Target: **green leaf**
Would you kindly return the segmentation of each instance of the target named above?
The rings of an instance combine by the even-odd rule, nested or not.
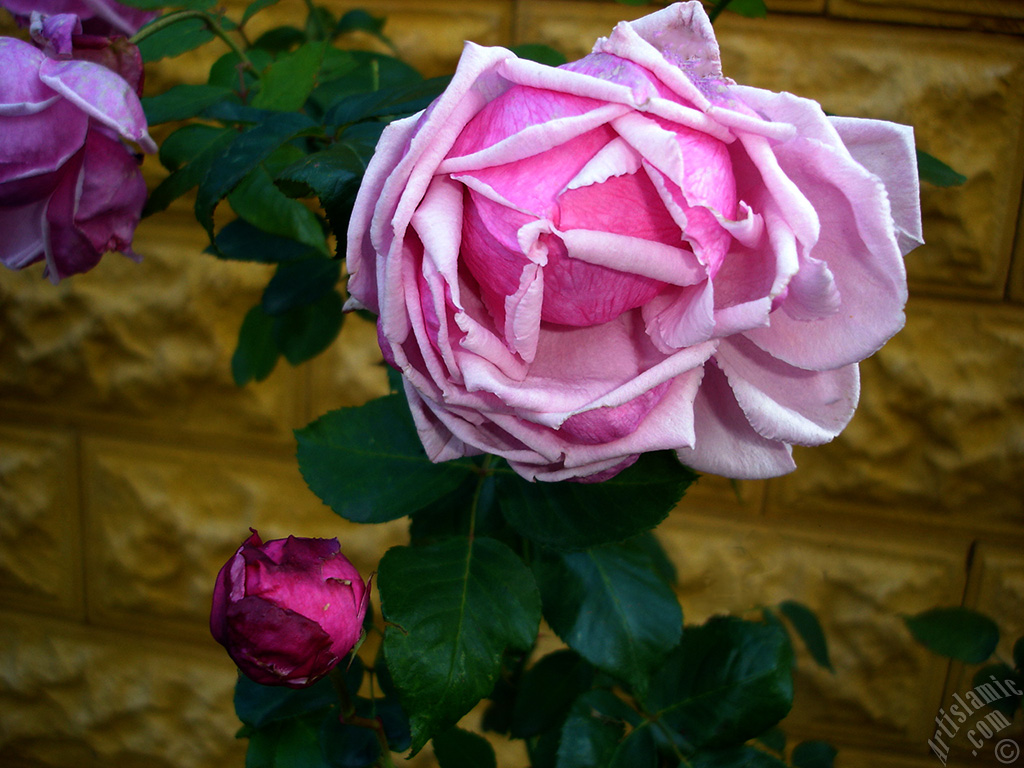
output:
[[[266,8],[276,4],[280,0],[253,0],[247,7],[243,15],[240,23],[243,25],[258,12]]]
[[[253,50],[263,50],[274,53],[288,50],[293,47],[305,43],[307,39],[305,32],[293,26],[280,26],[267,31],[255,40],[252,45]]]
[[[249,311],[243,321],[239,334],[238,343],[232,357],[231,368],[235,384],[240,387],[252,380],[261,381],[268,377],[276,365],[279,352],[272,335],[273,319],[264,312],[261,306],[257,305]]]
[[[364,768],[375,765],[381,750],[378,738],[371,729],[343,724],[337,717],[324,718],[319,735],[322,757],[331,768]]]
[[[780,728],[774,727],[757,736],[757,741],[780,755],[785,751],[786,743],[786,737],[785,732]]]
[[[225,128],[186,165],[173,172],[152,191],[147,199],[142,216],[148,216],[166,209],[174,200],[183,195],[201,182],[215,161],[220,157],[235,135],[233,130]]]
[[[457,728],[453,728],[436,735],[433,739],[434,753],[440,768],[496,768],[497,763],[495,753],[489,742],[480,735]]]
[[[1003,713],[1012,722],[1017,709],[1022,706],[1022,696],[1014,693],[1014,688],[1020,692],[1021,680],[1007,664],[997,663],[985,666],[978,670],[973,677],[974,690],[994,708]]]
[[[212,104],[230,97],[233,95],[230,89],[212,85],[195,85],[184,84],[174,86],[161,94],[141,99],[148,124],[153,125],[170,121],[182,120],[197,116]]]
[[[291,365],[296,366],[320,354],[336,339],[343,323],[343,298],[335,291],[331,290],[312,303],[294,307],[285,313],[273,316],[272,336],[277,347]]]
[[[698,475],[680,464],[672,452],[646,453],[632,466],[603,483],[530,483],[509,471],[500,476],[499,489],[502,510],[511,525],[523,536],[547,546],[563,549],[580,549],[625,539],[652,528],[662,521]]]
[[[917,156],[918,172],[920,179],[938,187],[950,187],[963,185],[967,181],[967,177],[957,172],[935,157],[918,149]]]
[[[198,123],[193,123],[181,127],[170,134],[161,142],[159,149],[159,158],[162,164],[171,171],[175,171],[196,159],[205,150],[219,140],[229,140],[233,134],[232,130]]]
[[[660,543],[654,531],[647,531],[629,540],[630,542],[644,551],[649,559],[655,571],[666,584],[674,587],[677,583],[678,575],[674,564]]]
[[[243,219],[236,219],[223,227],[217,234],[215,255],[223,259],[264,263],[273,263],[303,260],[319,252],[309,246],[292,239],[273,235],[258,228]]]
[[[249,736],[249,744],[246,756],[245,768],[330,768],[323,755],[320,744],[320,732],[323,716],[283,721],[252,732]]]
[[[476,470],[471,462],[431,463],[424,452],[403,395],[391,395],[354,408],[345,408],[329,412],[305,428],[296,431],[299,468],[310,489],[338,514],[354,522],[373,523],[385,522],[413,513],[455,489],[466,476]]]
[[[727,9],[742,16],[752,18],[763,18],[767,16],[767,8],[764,0],[731,0],[727,7]]]
[[[192,50],[212,40],[214,36],[201,18],[187,18],[170,25],[139,40],[138,47],[144,63],[150,63],[168,57],[173,57]],[[147,27],[143,27],[139,33],[143,33]],[[149,24],[159,22],[159,18]]]
[[[213,239],[213,213],[218,203],[280,146],[286,142],[315,128],[312,122],[307,116],[296,113],[272,114],[267,120],[235,138],[226,149],[212,164],[199,187],[195,207],[196,218]]]
[[[598,547],[580,552],[546,552],[536,560],[534,566],[544,603],[544,615],[551,627],[565,643],[598,668],[628,683],[640,694],[645,690],[650,677],[669,651],[678,643],[682,630],[682,612],[674,592],[659,576],[648,553],[638,545],[629,542]]]
[[[518,57],[554,67],[567,63],[567,59],[560,51],[547,45],[527,43],[515,46],[509,49]],[[641,0],[644,4],[646,0]]]
[[[557,768],[592,768],[596,766],[608,766],[626,730],[627,717],[623,717],[622,709],[625,705],[608,690],[593,690],[584,693],[574,702],[561,731],[556,764]]]
[[[252,67],[243,66],[242,61],[238,54],[233,51],[228,51],[218,58],[210,68],[207,81],[209,85],[228,88],[237,93],[247,91],[253,88],[258,78],[258,73],[267,67],[274,60],[270,51],[254,48],[248,51],[246,55]]]
[[[395,86],[379,88],[369,92],[352,95],[336,104],[325,116],[325,123],[336,125],[343,125],[369,119],[398,117],[415,113],[425,108],[444,91],[451,80],[451,76],[442,76],[411,83],[403,82]]]
[[[750,746],[742,745],[725,749],[701,751],[691,757],[689,761],[690,768],[786,768],[786,763],[765,752]]]
[[[560,650],[543,657],[530,668],[523,677],[515,701],[510,732],[513,738],[529,738],[558,726],[566,717],[572,704],[579,695],[590,688],[594,677],[594,667],[573,650]]]
[[[383,31],[386,21],[385,17],[376,17],[362,9],[355,9],[345,13],[339,20],[334,31],[334,36],[354,31],[362,31],[383,38]]]
[[[803,641],[812,657],[820,666],[834,672],[830,659],[825,635],[817,616],[811,609],[796,601],[786,600],[779,604],[778,609],[790,622]]]
[[[337,695],[329,679],[325,678],[310,686],[297,689],[281,686],[268,686],[259,684],[240,674],[235,688],[234,703],[236,714],[243,723],[252,728],[262,728],[272,723],[295,718],[322,711],[337,703]]]
[[[286,261],[278,265],[274,275],[264,291],[261,302],[265,312],[270,315],[280,315],[296,308],[312,304],[336,286],[341,274],[341,265],[339,261],[318,255],[309,258]]]
[[[609,768],[657,768],[658,758],[655,736],[651,726],[646,723],[641,727],[634,728],[616,748],[609,763]]]
[[[795,747],[791,756],[790,761],[794,768],[833,768],[837,752],[836,748],[826,741],[813,740],[802,742]]]
[[[260,88],[251,102],[253,107],[285,112],[300,110],[316,84],[324,53],[324,42],[311,42],[301,46],[294,51],[280,54],[276,60],[265,69],[260,78]]]
[[[792,649],[784,629],[778,623],[760,624],[733,617],[714,617],[703,625],[685,628],[682,642],[652,679],[644,707],[685,737],[694,748],[732,746],[756,737],[779,722],[789,711],[793,698]]]
[[[259,228],[272,234],[293,239],[310,246],[326,255],[328,249],[323,229],[317,216],[300,202],[287,197],[274,183],[266,168],[256,167],[229,193],[227,198],[233,210],[240,216]]]
[[[338,142],[325,150],[308,155],[279,172],[277,178],[279,184],[297,184],[302,186],[318,197],[334,232],[342,233],[346,231],[351,212],[372,148],[364,154],[362,146],[346,142]],[[339,250],[345,249],[344,238],[339,238],[338,244]]]
[[[945,607],[930,609],[914,616],[903,616],[904,621],[915,639],[936,654],[970,663],[981,663],[988,659],[994,652],[999,640],[999,627],[987,616],[963,607]]]
[[[417,753],[431,737],[453,724],[494,688],[504,652],[508,649],[528,650],[535,641],[540,618],[540,600],[529,570],[510,549],[496,540],[485,538],[455,538],[424,547],[398,547],[390,549],[381,560],[378,579],[382,613],[387,624],[384,640],[384,654],[412,728],[412,752]]]

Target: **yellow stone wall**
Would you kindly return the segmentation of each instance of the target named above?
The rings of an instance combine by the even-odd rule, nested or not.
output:
[[[743,485],[739,499],[725,482],[707,477],[659,530],[680,571],[680,595],[689,620],[797,598],[820,612],[831,646],[836,674],[823,672],[801,654],[791,734],[831,739],[840,749],[839,767],[926,768],[937,765],[927,746],[937,711],[955,692],[968,690],[971,671],[928,654],[911,640],[899,616],[939,605],[965,604],[993,615],[1004,630],[1003,658],[1024,628],[1024,235],[1020,202],[1024,169],[1024,4],[1018,0],[776,0],[766,21],[723,16],[718,25],[726,73],[740,82],[817,98],[829,112],[890,119],[915,125],[920,146],[970,177],[961,189],[924,188],[925,245],[907,257],[911,286],[907,328],[863,367],[863,403],[849,428],[833,445],[797,453],[798,471],[784,479]],[[344,549],[365,573],[406,533],[401,523],[359,529],[338,519],[306,489],[296,469],[290,431],[330,408],[362,402],[385,389],[372,327],[351,316],[339,343],[314,363],[292,370],[282,363],[266,382],[236,390],[228,364],[242,317],[269,277],[266,266],[218,262],[200,253],[205,241],[185,210],[156,217],[138,228],[139,265],[111,255],[93,272],[52,287],[36,270],[0,274],[0,765],[16,768],[222,768],[245,764],[230,700],[236,671],[205,628],[213,575],[253,525],[265,535],[340,535]],[[406,58],[430,75],[452,71],[465,38],[483,44],[548,43],[577,58],[620,19],[652,10],[593,0],[381,0],[334,4],[338,11],[359,5],[390,18],[386,30]],[[202,55],[150,74],[151,86],[202,78]],[[973,757],[968,749],[952,757],[950,765],[994,764],[990,751]],[[277,18],[304,13],[298,0],[277,5]],[[1024,747],[1019,714],[1012,733]]]

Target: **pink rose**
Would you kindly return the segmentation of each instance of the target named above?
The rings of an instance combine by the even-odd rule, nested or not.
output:
[[[147,194],[136,156],[121,139],[131,140],[147,151],[156,152],[141,105],[133,86],[113,70],[93,61],[49,57],[36,48],[17,39],[0,38],[0,232],[0,259],[8,268],[19,269],[45,258],[47,274],[54,283],[65,276],[89,270],[97,264],[104,252],[115,250],[131,255],[131,241]]]
[[[355,567],[341,554],[338,539],[290,538],[263,543],[255,530],[217,574],[211,614],[211,633],[248,677],[261,684],[306,687],[324,676],[344,658],[360,639],[368,599],[367,588]]]
[[[27,21],[33,12],[37,12],[48,15],[71,14],[78,16],[82,20],[86,33],[106,36],[114,34],[129,36],[133,35],[145,24],[158,15],[154,12],[141,10],[124,5],[113,0],[0,0],[0,8],[5,8],[23,23]]]
[[[742,478],[767,478],[794,469],[790,446],[825,444],[848,424],[859,396],[858,364],[902,327],[907,293],[902,255],[921,242],[916,163],[911,128],[878,121],[827,117],[812,100],[736,85],[721,74],[718,47],[701,3],[689,1],[619,26],[584,59],[556,68],[518,59],[507,50],[467,45],[451,86],[425,113],[390,125],[382,137],[357,198],[348,237],[350,307],[376,311],[384,358],[403,373],[406,392],[426,452],[436,462],[485,451],[505,457],[516,471],[530,480],[606,479],[646,452],[671,448],[694,469]]]

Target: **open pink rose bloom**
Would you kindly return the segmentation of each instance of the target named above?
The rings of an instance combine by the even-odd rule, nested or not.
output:
[[[828,443],[847,425],[859,397],[858,362],[873,353],[903,326],[907,287],[902,255],[922,242],[915,152],[911,128],[874,120],[827,117],[813,100],[737,85],[723,76],[712,28],[698,1],[666,8],[632,23],[621,22],[585,59],[555,68],[520,59],[504,49],[467,45],[451,85],[424,113],[393,124],[384,132],[357,198],[348,240],[350,306],[379,313],[378,334],[386,360],[402,372],[411,409],[427,453],[434,462],[485,452],[501,455],[525,478],[600,480],[613,476],[648,451],[673,449],[683,463],[698,470],[739,478],[766,478],[793,470],[792,446]]]
[[[139,99],[132,86],[121,75],[94,61],[52,57],[22,40],[0,37],[0,233],[0,261],[9,268],[20,269],[45,258],[47,276],[53,281],[93,268],[105,251],[121,251],[131,256],[131,242],[146,196],[146,188],[133,150],[121,140],[130,140],[146,151],[156,152]],[[63,40],[57,48],[66,50],[71,42]],[[57,32],[68,32],[55,24]]]

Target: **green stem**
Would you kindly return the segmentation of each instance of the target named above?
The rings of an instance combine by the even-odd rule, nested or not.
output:
[[[319,11],[311,0],[305,0],[305,4],[308,10],[310,18],[316,30],[317,39],[322,40],[327,40],[328,36],[327,31],[324,25],[322,16]]]
[[[383,724],[379,718],[367,718],[356,715],[354,706],[345,684],[344,672],[336,668],[329,676],[341,703],[341,711],[339,719],[343,724],[370,729],[375,732],[381,749],[380,757],[378,763],[382,768],[395,768]]]
[[[490,466],[494,457],[488,454],[484,459],[479,470],[479,479],[475,489],[471,504],[468,537],[470,541],[474,540],[476,517],[483,486],[487,479],[491,475]]]
[[[130,42],[136,45],[146,38],[178,22],[191,18],[197,18],[203,21],[207,28],[215,35],[225,42],[239,58],[244,67],[255,72],[256,70],[250,59],[234,40],[229,37],[215,16],[204,11],[188,9],[172,12],[157,19],[142,29],[131,38]]]

